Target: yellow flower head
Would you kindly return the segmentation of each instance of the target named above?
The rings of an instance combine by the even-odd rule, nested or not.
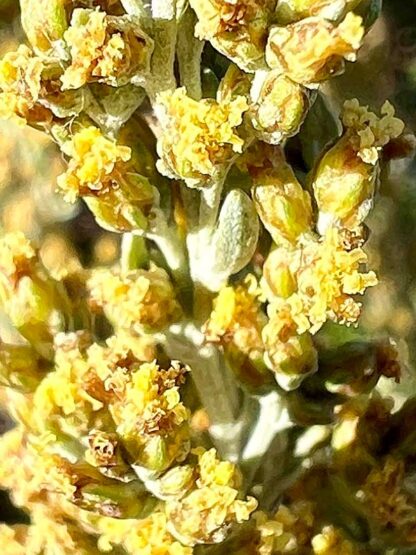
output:
[[[342,122],[347,133],[351,136],[351,141],[359,157],[366,163],[375,165],[379,161],[382,150],[392,139],[396,139],[402,135],[405,127],[404,122],[395,116],[395,109],[387,100],[381,108],[381,116],[378,116],[369,110],[368,107],[360,105],[358,99],[353,99],[345,102],[342,114]]]
[[[168,370],[161,369],[155,362],[141,364],[128,375],[123,368],[118,368],[116,372],[106,380],[106,387],[110,392],[114,392],[114,399],[110,405],[110,410],[119,434],[122,438],[124,444],[134,459],[136,465],[157,473],[167,469],[175,461],[182,461],[186,456],[189,449],[189,439],[188,422],[190,414],[180,398],[180,386],[184,383],[187,370],[175,361]]]
[[[62,150],[70,159],[68,170],[58,178],[58,186],[64,194],[65,201],[74,202],[78,196],[93,195],[101,195],[107,193],[112,189],[120,186],[122,171],[126,171],[126,164],[131,158],[131,149],[126,146],[121,146],[104,136],[98,128],[88,127],[76,133],[70,142],[64,144]]]
[[[31,243],[21,232],[14,232],[5,235],[1,238],[0,245],[0,271],[9,281],[11,285],[17,284],[20,278],[31,273],[36,262],[36,252]]]
[[[261,337],[261,331],[266,321],[266,316],[262,313],[259,298],[259,291],[254,276],[249,276],[243,285],[223,287],[214,301],[213,310],[204,327],[204,331],[208,341],[225,345],[231,341],[241,352],[253,358],[258,358],[263,353],[263,345]]]
[[[203,40],[209,40],[213,45],[217,49],[246,71],[254,71],[264,66],[264,50],[269,22],[275,0],[191,0],[191,6],[195,11],[199,20],[196,29],[196,36]]]
[[[213,177],[221,172],[231,160],[236,153],[241,153],[245,142],[237,133],[237,128],[241,125],[244,113],[248,107],[246,99],[242,97],[219,103],[210,99],[205,99],[198,102],[187,96],[184,88],[179,88],[173,93],[165,92],[158,96],[160,117],[163,127],[163,131],[158,143],[158,152],[161,159],[158,163],[159,170],[168,177],[184,179],[188,186],[195,187],[208,186]]]
[[[97,531],[100,535],[98,546],[104,552],[110,551],[113,546],[122,546],[128,554],[140,553],[140,555],[192,555],[192,548],[184,546],[174,538],[168,530],[168,525],[166,515],[161,511],[154,511],[150,517],[142,520],[124,519],[123,520],[105,517],[101,517],[98,521],[97,526]]]
[[[134,163],[131,159],[131,149],[105,137],[98,128],[90,126],[76,133],[71,140],[63,145],[62,150],[70,158],[67,171],[59,177],[57,181],[58,187],[62,192],[66,201],[74,203],[80,195],[84,198],[101,226],[112,231],[128,231],[146,226],[146,220],[141,210],[147,210],[153,201],[154,195],[152,187],[146,178],[136,173]]]
[[[347,325],[355,324],[360,314],[360,304],[354,300],[353,295],[363,294],[367,287],[373,286],[378,282],[374,272],[363,273],[360,268],[367,260],[367,256],[361,248],[355,248],[348,251],[344,248],[340,233],[333,228],[328,230],[325,236],[319,240],[312,238],[307,239],[292,256],[288,265],[288,269],[296,284],[296,289],[287,299],[275,298],[272,306],[273,318],[280,319],[285,323],[283,330],[289,329],[299,334],[309,331],[314,335],[328,319]],[[266,294],[273,293],[273,284],[266,289]],[[272,270],[269,275],[274,275]]]
[[[21,0],[20,5],[22,26],[31,45],[36,52],[50,54],[55,44],[62,39],[64,33],[67,27],[66,0]]]
[[[94,271],[88,283],[92,304],[102,308],[110,321],[116,328],[122,328],[149,331],[161,330],[177,319],[181,311],[168,275],[163,269],[154,266],[147,270],[133,270],[124,274],[115,271],[103,269]]]
[[[235,466],[231,462],[217,460],[215,449],[207,451],[201,449],[196,452],[198,459],[196,470],[198,476],[196,480],[194,489],[180,500],[168,501],[166,505],[166,512],[171,533],[185,545],[191,546],[207,543],[219,543],[225,539],[228,528],[234,523],[241,523],[249,519],[251,513],[255,510],[257,503],[254,498],[248,496],[246,500],[239,499],[240,476]]]
[[[277,69],[295,82],[306,85],[313,85],[327,79],[332,75],[343,71],[344,60],[355,61],[357,51],[361,45],[364,34],[364,30],[361,17],[348,12],[344,21],[337,26],[327,20],[317,17],[311,17],[283,27],[272,27],[269,36],[266,51],[266,60],[270,68]]]
[[[96,81],[113,86],[119,86],[127,83],[134,77],[148,72],[153,43],[147,35],[127,20],[109,16],[103,11],[87,9],[75,9],[72,16],[71,25],[64,35],[65,40],[70,50],[71,58],[71,65],[67,68],[62,77],[62,90],[79,88],[88,83]]]
[[[28,122],[33,123],[46,121],[50,119],[50,111],[38,104],[39,99],[42,91],[42,74],[44,67],[41,58],[34,56],[30,49],[24,45],[20,45],[17,51],[8,53],[0,62],[0,117],[6,119],[14,117],[20,123],[24,124]]]

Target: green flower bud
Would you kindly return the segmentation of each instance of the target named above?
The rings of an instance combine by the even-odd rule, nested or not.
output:
[[[271,235],[276,244],[290,243],[294,244],[301,235],[310,231],[312,223],[312,210],[310,197],[308,192],[303,190],[292,169],[281,156],[280,164],[278,160],[274,167],[261,172],[253,178],[254,184],[252,190],[252,196],[258,213],[264,225]]]
[[[271,144],[278,144],[297,133],[306,115],[310,105],[309,94],[305,88],[282,75],[277,71],[272,71],[267,73],[257,72],[251,92],[252,99],[256,103],[250,108],[249,116],[257,138]]]
[[[316,167],[312,180],[314,192],[319,211],[318,230],[323,235],[328,228],[335,224],[352,229],[361,224],[368,214],[373,204],[373,198],[379,172],[379,166],[364,162],[352,145],[349,137],[345,135],[321,158]]]
[[[185,465],[183,466],[177,466],[169,470],[158,479],[153,481],[149,480],[145,482],[146,488],[150,491],[159,499],[165,500],[181,498],[191,489],[194,484],[195,478],[195,469],[190,465]]]
[[[263,337],[266,347],[265,361],[268,366],[274,373],[276,381],[282,388],[288,391],[298,388],[304,379],[308,376],[316,372],[318,368],[317,361],[317,353],[312,340],[312,336],[308,333],[292,336],[285,341],[281,341],[276,338],[272,325],[268,324],[263,331]]]
[[[268,256],[263,267],[263,276],[261,282],[261,286],[267,298],[271,300],[276,297],[285,299],[290,297],[296,290],[296,273],[291,271],[290,264],[292,258],[296,260],[299,256],[299,251],[283,247],[272,250]]]
[[[22,26],[31,45],[35,51],[42,53],[48,52],[53,49],[55,42],[62,39],[68,25],[65,7],[67,3],[66,0],[20,0]]]

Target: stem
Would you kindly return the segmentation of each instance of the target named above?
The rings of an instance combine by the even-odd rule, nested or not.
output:
[[[241,392],[234,376],[216,347],[205,343],[204,335],[192,323],[173,325],[165,336],[165,345],[168,355],[174,359],[180,359],[191,367],[191,374],[202,403],[207,412],[211,424],[210,429],[215,445],[222,456],[237,460],[241,447],[241,436],[244,424],[239,417],[242,404]]]
[[[196,16],[192,11],[188,9],[183,16],[179,24],[177,47],[177,51],[181,84],[186,87],[188,95],[196,100],[200,100],[202,96],[201,77],[201,56],[204,45],[204,42],[197,39],[194,34],[195,28]]]
[[[176,9],[176,0],[152,0],[153,34],[154,44],[155,44],[151,62],[151,77],[147,85],[146,89],[152,102],[155,102],[158,93],[168,90],[174,90],[177,86],[174,71],[175,51],[177,34]]]
[[[220,179],[213,183],[211,187],[202,189],[200,199],[198,225],[196,229],[188,233],[187,240],[187,244],[190,257],[191,274],[192,278],[195,283],[195,290],[199,287],[204,288],[211,282],[210,276],[212,264],[210,245],[212,235],[214,231],[217,220],[224,185],[227,172],[224,172]]]

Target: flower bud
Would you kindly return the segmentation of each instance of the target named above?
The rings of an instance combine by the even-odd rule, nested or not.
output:
[[[263,338],[266,349],[265,360],[267,365],[274,373],[276,381],[282,388],[288,391],[298,388],[304,379],[308,376],[316,372],[318,368],[317,359],[317,353],[313,343],[311,335],[308,333],[290,336],[286,341],[281,341],[275,334],[273,321],[270,321],[265,327],[263,331]]]
[[[90,293],[91,305],[101,307],[109,320],[116,328],[133,329],[137,332],[141,331],[150,332],[162,330],[179,317],[181,313],[180,307],[176,300],[173,287],[166,272],[162,268],[153,267],[149,270],[132,270],[125,274],[105,269],[98,269],[93,272],[88,283]]]
[[[273,249],[269,254],[263,266],[263,275],[261,281],[261,288],[267,298],[270,302],[276,297],[285,299],[290,297],[296,290],[297,285],[296,280],[296,268],[291,270],[291,261],[295,262],[299,256],[299,251],[295,249],[291,249],[284,247]]]
[[[182,466],[176,466],[169,470],[156,480],[149,480],[145,482],[146,487],[159,499],[167,501],[171,499],[181,498],[193,487],[195,479],[195,471],[192,465],[184,465]]]
[[[281,161],[275,165],[272,169],[259,172],[257,176],[253,176],[252,196],[262,222],[271,235],[276,244],[295,243],[301,235],[310,231],[312,223],[312,210],[310,197],[308,192],[303,190],[292,169],[281,156]]]
[[[64,33],[68,27],[66,11],[67,0],[20,0],[22,26],[30,43],[34,50],[40,53],[47,53],[53,50],[54,44],[63,38]]]
[[[46,373],[49,369],[48,363],[43,359],[39,355],[33,348],[27,345],[13,345],[0,342],[0,385],[26,392],[33,392]]]
[[[358,227],[364,220],[372,207],[375,190],[380,169],[379,163],[382,151],[392,140],[401,136],[404,130],[404,124],[399,119],[394,117],[394,109],[388,102],[383,106],[379,117],[365,107],[361,107],[356,99],[345,103],[342,118],[344,129],[344,134],[323,156],[318,162],[312,178],[312,184],[319,211],[318,230],[322,234],[334,224],[351,229]]]
[[[249,118],[257,138],[271,144],[278,144],[297,133],[306,115],[310,105],[307,89],[281,74],[277,69],[267,73],[257,72],[251,91],[251,95],[254,103],[249,112]]]
[[[233,61],[243,70],[251,72],[264,67],[264,46],[266,41],[268,28],[276,0],[191,0],[191,6],[195,11],[199,21],[196,27],[196,36],[203,40],[209,40],[216,49]]]
[[[266,60],[269,67],[278,70],[297,83],[308,86],[312,86],[323,81],[336,74],[342,73],[344,68],[344,60],[355,61],[356,57],[356,51],[360,48],[364,32],[361,17],[349,13],[341,24],[337,26],[327,20],[317,17],[311,17],[284,27],[275,26],[271,28],[266,49]]]
[[[0,241],[0,305],[21,334],[29,340],[37,351],[47,358],[51,357],[52,339],[52,334],[57,331],[62,323],[62,312],[65,307],[65,300],[58,290],[57,284],[50,276],[40,261],[36,251],[22,233],[10,233],[2,237]]]
[[[374,166],[363,161],[352,146],[348,137],[344,136],[321,158],[316,168],[313,179],[313,188],[319,211],[318,230],[322,235],[330,227],[336,224],[346,228],[353,229],[363,222],[372,207],[375,190],[379,172],[378,165]]]

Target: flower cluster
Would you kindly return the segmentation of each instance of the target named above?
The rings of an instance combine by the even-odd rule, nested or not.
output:
[[[357,99],[346,100],[338,115],[330,80],[344,71],[346,61],[355,61],[378,4],[356,0],[20,0],[21,20],[28,42],[5,54],[0,63],[0,117],[40,130],[53,141],[65,170],[56,168],[58,198],[72,205],[67,212],[41,189],[45,168],[31,186],[43,213],[55,212],[36,226],[21,222],[30,237],[4,224],[0,238],[0,406],[7,430],[0,437],[0,483],[15,507],[17,524],[0,524],[0,544],[9,554],[58,555],[138,555],[281,555],[372,555],[377,552],[402,553],[416,541],[414,399],[385,396],[382,388],[394,391],[402,376],[399,349],[389,336],[372,338],[357,331],[364,293],[384,276],[366,267],[378,257],[367,253],[368,218],[389,161],[409,156],[416,141],[387,101],[378,115]]]

